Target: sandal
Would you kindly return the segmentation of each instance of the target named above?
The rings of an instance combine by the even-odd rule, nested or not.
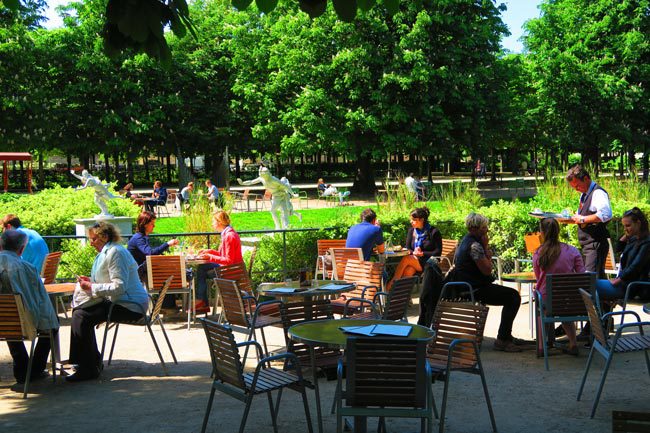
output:
[[[566,354],[574,356],[579,356],[579,350],[577,346],[576,346],[572,348],[565,347],[561,347],[563,348],[561,349],[564,354]]]

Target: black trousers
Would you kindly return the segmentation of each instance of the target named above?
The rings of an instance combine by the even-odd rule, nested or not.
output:
[[[604,240],[592,242],[588,244],[582,245],[582,253],[584,257],[585,267],[588,272],[594,272],[597,274],[597,278],[601,279],[605,279],[607,278],[604,270],[606,258],[609,250],[609,244],[606,238]]]
[[[27,350],[23,342],[7,342],[8,347],[13,360],[13,371],[14,377],[17,381],[22,382],[26,379],[29,357]],[[49,338],[38,338],[33,356],[32,375],[38,374],[46,369],[47,361],[51,347],[51,342]],[[53,338],[57,338],[58,330],[53,330]]]
[[[475,298],[480,301],[488,305],[494,305],[503,306],[500,325],[498,331],[497,338],[501,340],[508,340],[512,338],[512,329],[514,320],[521,304],[521,299],[519,293],[515,290],[511,288],[495,284],[489,284],[491,285],[479,287],[475,293]]]
[[[109,310],[112,303],[106,300],[100,304],[85,308],[77,308],[73,310],[71,327],[70,348],[70,363],[79,365],[77,371],[92,372],[99,366],[101,362],[100,353],[97,346],[95,331],[95,326],[106,321],[108,317]],[[123,321],[136,321],[142,318],[142,314],[134,312],[120,305],[116,305],[113,307],[111,320],[116,322]]]

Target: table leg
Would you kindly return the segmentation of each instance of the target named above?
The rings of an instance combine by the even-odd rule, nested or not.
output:
[[[323,429],[322,414],[319,389],[318,380],[318,376],[315,361],[315,355],[313,346],[310,346],[310,357],[314,388],[316,404],[318,425],[318,432],[323,433]]]
[[[355,416],[354,419],[354,433],[366,433],[367,431],[367,417],[363,416]]]

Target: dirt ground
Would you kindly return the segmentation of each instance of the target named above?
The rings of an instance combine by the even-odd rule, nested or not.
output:
[[[69,433],[146,432],[196,432],[200,430],[210,388],[210,361],[204,333],[197,323],[189,332],[181,322],[166,325],[179,362],[174,366],[167,348],[163,347],[163,355],[169,362],[170,376],[164,375],[149,336],[142,328],[125,326],[121,328],[112,365],[105,367],[100,380],[71,384],[60,379],[54,384],[49,380],[33,383],[28,399],[22,400],[22,387],[14,383],[11,373],[11,359],[5,344],[0,345],[0,432],[65,432]],[[603,365],[600,359],[594,362],[582,402],[576,401],[576,393],[589,351],[582,349],[578,358],[557,353],[550,358],[550,371],[544,371],[543,359],[537,359],[533,351],[512,354],[493,351],[492,346],[500,315],[500,308],[491,306],[482,356],[499,432],[604,432],[611,431],[611,410],[650,411],[649,380],[642,354],[621,355],[612,365],[595,419],[588,416]],[[446,423],[446,432],[490,432],[490,424],[478,376],[456,373],[452,375]],[[207,431],[228,433],[237,431],[244,405],[233,398],[217,393]],[[307,432],[299,394],[285,391],[279,413],[280,432]],[[262,396],[254,400],[246,431],[271,431],[267,400]],[[321,387],[325,432],[336,432],[336,418],[328,412],[334,393],[335,382],[321,379]],[[414,420],[389,419],[387,425],[390,432],[419,432],[419,422]],[[515,330],[515,336],[531,339],[528,324],[528,304],[523,304],[518,315]],[[69,339],[69,321],[62,319],[61,335],[62,355],[66,358]],[[281,349],[281,332],[273,328],[269,333],[274,349]],[[442,382],[434,383],[434,393],[438,406],[442,399]],[[308,391],[312,416],[315,420],[314,393]],[[369,419],[368,431],[376,430],[376,419]],[[416,306],[411,310],[410,321],[417,321]],[[155,331],[158,342],[165,345],[160,331]],[[103,335],[103,327],[98,333],[99,340]]]

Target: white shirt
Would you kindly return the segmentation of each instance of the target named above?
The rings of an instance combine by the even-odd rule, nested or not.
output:
[[[324,191],[322,195],[325,196],[332,196],[337,194],[338,192],[337,188],[333,186],[330,186]]]
[[[612,211],[610,201],[608,195],[603,189],[597,189],[593,191],[591,199],[591,204],[589,208],[589,212],[595,212],[595,214],[603,223],[611,220],[612,216]],[[592,181],[588,190],[587,194],[595,187],[596,183]]]
[[[406,187],[412,192],[415,193],[417,188],[417,182],[413,177],[409,176],[404,180]]]

